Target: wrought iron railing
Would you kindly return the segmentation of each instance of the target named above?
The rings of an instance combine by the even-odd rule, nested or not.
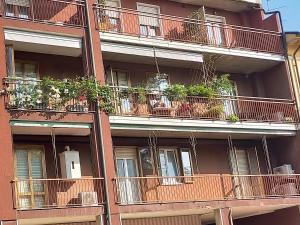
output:
[[[83,0],[74,0],[76,1],[68,0],[32,0],[14,1],[0,0],[2,13],[4,17],[37,22],[54,24],[64,26],[76,26],[80,27],[85,26],[85,20],[86,16],[85,9],[85,4]]]
[[[116,33],[140,37],[153,38],[199,44],[204,45],[234,49],[241,49],[280,54],[284,54],[282,34],[277,32],[253,28],[226,24],[209,22],[167,15],[146,13],[131,9],[123,8],[106,7],[102,5],[94,5],[94,11],[97,28],[102,32]]]
[[[181,177],[126,177],[128,178],[119,177],[114,180],[116,195],[116,202],[123,205],[132,204],[180,202],[185,202],[225,200],[266,198],[291,197],[300,197],[300,175],[226,175],[212,174],[210,175],[180,176]]]
[[[62,93],[45,93],[40,89],[40,85],[41,81],[36,79],[24,78],[10,78],[5,78],[3,81],[6,94],[5,99],[6,109],[27,110],[52,111],[61,112],[69,112],[84,113],[88,112],[95,111],[95,104],[88,102],[85,96],[72,96],[72,93],[64,93],[65,97],[61,97]]]
[[[185,100],[177,101],[171,101],[160,92],[154,92],[146,95],[144,101],[141,102],[137,92],[128,93],[128,89],[118,87],[114,87],[114,97],[115,115],[128,116],[153,117],[180,118],[202,120],[219,120],[236,122],[241,121],[266,122],[289,123],[293,123],[298,121],[297,111],[295,102],[292,100],[253,97],[237,96],[226,96],[206,97],[188,96]]]
[[[15,201],[15,208],[21,210],[32,209],[55,208],[64,208],[77,206],[78,207],[86,207],[102,205],[104,202],[104,178],[82,178],[80,179],[20,179],[12,181],[12,185]]]

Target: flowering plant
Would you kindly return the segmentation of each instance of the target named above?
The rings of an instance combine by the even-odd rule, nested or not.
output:
[[[89,105],[98,101],[101,110],[111,114],[113,110],[111,95],[112,95],[111,90],[105,86],[103,86],[96,82],[91,78],[80,78],[60,80],[48,77],[44,77],[41,81],[33,80],[15,80],[14,83],[7,86],[6,91],[10,98],[9,103],[9,107],[28,109],[40,109],[57,110],[80,111],[88,111]]]

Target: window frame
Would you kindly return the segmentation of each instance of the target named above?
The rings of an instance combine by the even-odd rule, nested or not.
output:
[[[36,72],[35,70],[37,77],[36,75],[36,80],[39,80],[40,78],[39,70],[39,66],[38,62],[34,61],[26,60],[21,60],[15,59],[14,62],[14,75],[12,75],[16,78],[29,79],[33,79],[35,78],[26,77],[25,74],[26,76],[25,68],[25,64],[30,64],[35,66],[35,68]],[[22,77],[18,76],[16,76],[16,64],[19,63],[20,63],[22,68]]]
[[[145,26],[147,29],[147,33],[146,37],[163,37],[163,29],[161,15],[161,10],[159,5],[143,3],[144,2],[136,2],[136,9],[138,13],[139,32],[139,33],[141,36],[145,36],[144,34],[142,35],[141,28],[141,26]],[[140,21],[140,14],[144,13],[146,12],[139,11],[138,7],[140,6],[143,7],[155,8],[157,9],[157,13],[158,17],[157,16],[158,22],[158,26],[153,26],[142,24]],[[149,28],[157,28],[158,30],[158,34],[155,34],[155,36],[150,35]]]
[[[185,177],[190,177],[194,175],[193,161],[192,157],[191,150],[190,148],[179,148],[181,163],[182,175]],[[183,151],[188,152],[189,156],[189,160],[191,169],[191,175],[185,175],[184,171],[184,167],[182,157],[182,152],[185,152]]]

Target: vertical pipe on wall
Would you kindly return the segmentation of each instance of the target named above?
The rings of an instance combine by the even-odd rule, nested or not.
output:
[[[106,205],[105,203],[106,209],[106,214],[107,224],[112,225],[111,217],[110,204],[107,176],[106,167],[105,154],[104,149],[103,134],[102,127],[101,116],[99,111],[100,109],[98,101],[96,101],[96,124],[97,142],[101,144],[101,146],[98,146],[102,160],[102,168],[104,179],[104,186],[106,198]],[[91,20],[89,13],[89,2],[85,1],[87,17],[87,26],[90,45],[91,60],[93,75],[95,82],[95,86],[97,82],[97,76],[95,57],[93,46],[92,33],[90,25],[90,18]]]

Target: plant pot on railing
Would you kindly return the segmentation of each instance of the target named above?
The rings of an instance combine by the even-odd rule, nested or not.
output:
[[[136,115],[143,116],[147,116],[149,114],[148,111],[148,104],[144,103],[137,103],[137,104],[134,111]]]

